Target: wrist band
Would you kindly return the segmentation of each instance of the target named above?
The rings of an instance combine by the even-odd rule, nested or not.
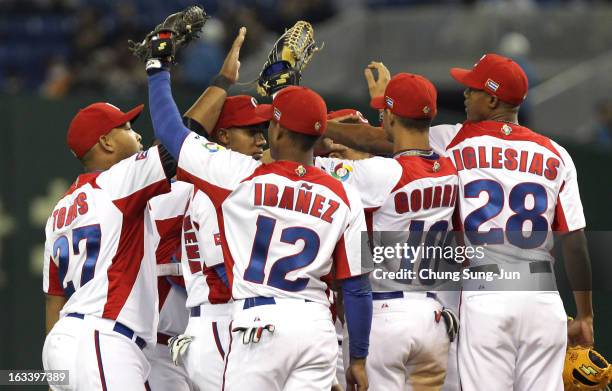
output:
[[[215,86],[222,89],[226,91],[230,88],[233,83],[226,77],[220,74],[217,74],[213,79],[210,85]]]

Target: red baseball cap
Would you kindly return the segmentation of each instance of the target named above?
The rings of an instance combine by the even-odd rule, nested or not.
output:
[[[101,136],[108,134],[112,130],[124,124],[129,121],[135,121],[141,113],[144,107],[142,104],[125,113],[115,106],[109,103],[101,102],[97,102],[82,109],[77,113],[71,122],[67,135],[67,145],[77,158],[83,157],[98,141]]]
[[[330,111],[327,116],[327,120],[331,120],[340,117],[352,115],[350,116],[357,116],[360,122],[365,124],[369,124],[369,122],[358,110],[352,109],[339,109],[341,110],[334,111]]]
[[[522,103],[526,96],[528,91],[528,80],[526,75],[522,68],[515,62],[509,58],[494,54],[484,54],[471,70],[459,68],[451,68],[450,73],[453,78],[463,85],[470,88],[484,91],[491,95],[498,97],[502,101],[514,105],[518,105]]]
[[[437,91],[433,84],[423,76],[407,73],[400,73],[392,77],[385,89],[384,96],[374,97],[371,101],[370,106],[380,110],[388,108],[392,113],[404,118],[419,119],[434,118],[437,112]]]
[[[231,96],[226,98],[221,113],[213,131],[214,132],[222,128],[226,129],[234,127],[244,127],[264,123],[268,121],[268,119],[259,116],[255,111],[258,105],[257,99],[247,95],[238,95],[236,96]]]
[[[255,110],[258,116],[262,117],[266,120],[275,120],[283,127],[294,132],[318,136],[322,135],[325,132],[327,120],[327,110],[326,105],[322,97],[312,90],[301,86],[290,86],[283,89],[276,94],[271,105],[267,104],[259,105]]]

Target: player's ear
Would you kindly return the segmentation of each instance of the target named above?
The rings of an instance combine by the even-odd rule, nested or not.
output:
[[[268,137],[270,142],[272,141],[276,142],[282,138],[282,130],[278,122],[274,121],[270,121],[269,127],[268,130]]]
[[[230,132],[226,129],[222,128],[217,131],[216,139],[217,137],[218,142],[222,144],[227,145],[230,143]]]
[[[111,153],[115,151],[115,144],[111,133],[104,135],[100,136],[98,143],[102,149],[103,150],[107,152]]]
[[[395,126],[396,119],[394,114],[388,109],[385,109],[385,113],[389,126],[391,127]],[[383,116],[383,120],[384,122],[384,118]]]
[[[489,98],[487,103],[489,108],[492,109],[496,109],[500,104],[499,98],[495,96],[491,95],[489,95]]]

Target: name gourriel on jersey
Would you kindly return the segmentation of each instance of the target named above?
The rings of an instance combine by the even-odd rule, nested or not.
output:
[[[556,157],[548,157],[545,161],[542,153],[524,150],[518,150],[513,148],[491,147],[479,146],[476,148],[469,146],[453,150],[452,155],[456,167],[458,171],[480,168],[505,169],[511,171],[515,171],[526,172],[544,177],[549,180],[555,180],[558,174],[558,169],[560,165],[560,160]]]
[[[79,193],[74,199],[73,204],[68,207],[62,207],[54,210],[52,214],[53,218],[53,230],[60,229],[71,224],[77,216],[81,216],[86,214],[90,210],[87,201],[87,195],[84,193]]]
[[[333,216],[340,206],[338,202],[316,193],[308,191],[313,187],[303,182],[299,188],[289,186],[285,186],[282,192],[277,185],[269,183],[255,183],[254,206],[266,206],[282,208],[310,215],[318,218],[328,223],[333,223]],[[297,193],[297,197],[293,196]]]

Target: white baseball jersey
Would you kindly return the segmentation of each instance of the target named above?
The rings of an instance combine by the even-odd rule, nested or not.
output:
[[[148,202],[147,214],[150,222],[146,230],[148,237],[146,248],[155,251],[156,264],[165,264],[175,262],[180,262],[181,240],[181,235],[184,217],[193,193],[193,186],[185,182],[174,181],[171,186],[171,191],[153,198]],[[159,276],[158,281],[159,318],[158,325],[158,332],[168,335],[174,335],[181,334],[185,329],[190,315],[185,307],[186,298],[185,284],[181,276]]]
[[[61,312],[62,316],[72,312],[115,320],[130,328],[139,336],[147,340],[152,340],[157,320],[157,293],[154,257],[145,257],[145,209],[150,198],[171,190],[156,146],[121,161],[105,171],[80,175],[56,206],[46,225],[46,236],[43,287],[45,293],[53,295],[64,295],[68,300]]]
[[[576,169],[567,151],[555,142],[522,126],[494,121],[483,121],[452,125],[434,126],[430,132],[430,140],[437,150],[444,149],[456,166],[460,180],[459,200],[461,220],[468,239],[474,245],[487,243],[489,252],[494,252],[499,260],[553,260],[550,251],[553,243],[551,231],[567,232],[585,228],[585,220],[578,190]],[[502,243],[506,246],[489,246]]]
[[[458,179],[456,170],[449,158],[441,158],[435,153],[430,156],[410,156],[400,154],[394,158],[376,157],[362,160],[350,161],[327,158],[316,158],[316,165],[323,168],[334,177],[353,186],[358,190],[365,208],[368,228],[373,234],[373,244],[375,248],[379,246],[393,246],[398,239],[415,247],[422,243],[433,245],[441,238],[436,232],[446,232],[452,228],[451,220],[453,215],[458,187]],[[418,278],[400,283],[391,279],[377,279],[375,275],[371,275],[371,279],[373,291],[419,290],[424,285],[433,285],[439,281],[429,278]],[[380,265],[383,270],[394,271],[401,269],[413,270],[418,275],[421,268],[429,268],[437,270],[440,266],[431,265],[428,257],[418,257],[418,260],[387,259]],[[398,234],[378,234],[384,231],[394,231]],[[441,267],[458,267],[452,263]],[[423,238],[426,231],[428,238]]]
[[[260,296],[273,297],[299,298],[330,305],[326,292],[330,278],[343,279],[362,274],[361,255],[361,232],[366,230],[362,204],[355,190],[344,186],[318,168],[285,161],[264,165],[247,156],[227,150],[191,132],[183,144],[179,158],[178,178],[192,183],[207,194],[217,209],[222,236],[223,253],[234,300]]]
[[[203,304],[216,304],[227,303],[232,298],[229,289],[217,274],[213,268],[205,265],[215,265],[223,262],[223,255],[221,247],[221,237],[215,207],[207,194],[200,190],[196,189],[183,223],[181,261],[188,294],[187,307],[196,307]]]

